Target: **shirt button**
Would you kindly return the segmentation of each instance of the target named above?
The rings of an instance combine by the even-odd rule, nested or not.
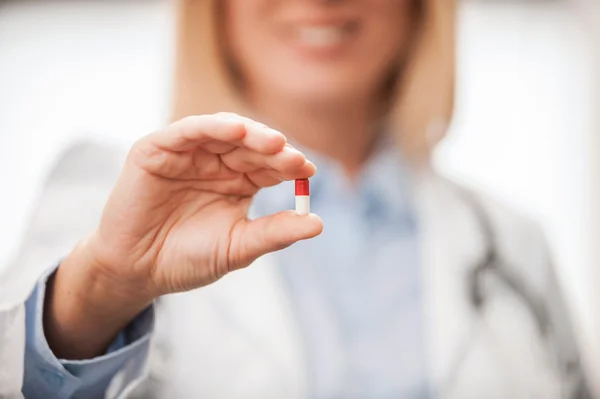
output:
[[[59,389],[63,386],[64,382],[64,376],[60,373],[59,372],[42,369],[41,372],[42,376],[47,383],[53,388],[58,390]]]

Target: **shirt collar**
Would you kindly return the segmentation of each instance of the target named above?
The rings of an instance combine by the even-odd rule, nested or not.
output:
[[[348,180],[339,164],[335,161],[321,154],[291,142],[301,152],[317,166],[317,173],[310,179],[311,189],[311,201],[314,209],[319,209],[319,201],[335,201],[338,197],[333,193],[342,193],[346,192],[357,197],[368,216],[386,221],[394,222],[400,221],[413,223],[414,208],[410,180],[410,169],[405,163],[400,153],[394,144],[392,135],[384,134],[378,141],[376,147],[358,175],[357,180],[351,184]],[[277,186],[263,190],[258,195],[256,201],[262,215],[288,209],[294,209],[294,191],[293,182],[285,182]]]
[[[369,208],[368,213],[382,222],[388,220],[392,223],[407,223],[412,227],[414,223],[414,213],[413,190],[411,184],[410,167],[406,164],[391,135],[387,134],[382,136],[373,152],[358,177],[357,187]]]

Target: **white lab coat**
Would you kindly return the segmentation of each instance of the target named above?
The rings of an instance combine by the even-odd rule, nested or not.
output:
[[[500,251],[536,295],[551,306],[557,327],[553,343],[541,339],[533,319],[521,300],[505,285],[491,278],[486,283],[487,300],[482,318],[469,301],[466,276],[484,250],[480,227],[469,205],[459,193],[455,184],[432,172],[426,172],[416,180],[418,214],[423,234],[422,247],[430,376],[439,397],[460,399],[501,398],[558,398],[579,383],[563,370],[558,370],[547,344],[572,361],[571,369],[578,369],[577,354],[556,286],[543,237],[536,225],[495,203],[484,200],[498,238]],[[130,364],[113,383],[112,392],[141,397],[180,398],[274,398],[299,399],[308,397],[307,368],[301,336],[274,258],[266,256],[247,269],[232,273],[213,285],[187,293],[165,297],[157,307],[157,323],[150,360],[140,375],[139,364]],[[91,144],[82,144],[66,153],[50,176],[20,253],[14,265],[0,278],[0,397],[18,396],[22,375],[24,331],[23,302],[43,269],[56,262],[97,224],[104,201],[116,178],[122,159],[122,152]],[[149,372],[154,383],[149,390],[146,378]]]

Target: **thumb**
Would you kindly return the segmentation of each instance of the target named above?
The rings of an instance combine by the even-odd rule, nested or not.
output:
[[[301,216],[290,210],[248,221],[239,225],[239,230],[234,232],[233,241],[230,256],[230,266],[233,270],[245,267],[261,256],[268,253],[283,249],[298,241],[312,238],[320,234],[323,229],[323,223],[319,216],[312,214]]]

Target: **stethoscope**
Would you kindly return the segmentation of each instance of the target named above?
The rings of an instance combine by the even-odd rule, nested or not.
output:
[[[548,360],[553,362],[560,374],[562,379],[568,384],[569,398],[577,399],[592,398],[588,390],[578,356],[565,356],[557,351],[552,344],[553,326],[549,308],[534,292],[527,284],[525,279],[519,277],[516,270],[500,253],[496,230],[489,215],[481,201],[476,195],[465,189],[457,187],[459,193],[469,206],[477,223],[483,242],[483,251],[478,261],[473,266],[467,276],[467,299],[480,319],[483,319],[487,298],[484,286],[484,277],[493,276],[508,287],[513,294],[518,298],[530,315],[535,323],[538,335],[546,344],[548,355]],[[441,392],[450,392],[457,379],[459,370],[467,357],[471,344],[471,336],[463,344],[458,347],[447,376],[442,383]]]
[[[467,190],[463,190],[463,196],[471,208],[479,227],[484,249],[483,254],[472,269],[468,277],[468,295],[471,305],[478,311],[482,311],[486,300],[486,295],[483,289],[483,279],[486,274],[493,274],[511,289],[513,293],[517,295],[534,320],[536,324],[540,337],[547,337],[551,326],[551,322],[548,309],[542,301],[535,297],[531,289],[525,284],[525,280],[516,275],[514,270],[498,251],[498,245],[496,233],[489,215],[478,198]]]

